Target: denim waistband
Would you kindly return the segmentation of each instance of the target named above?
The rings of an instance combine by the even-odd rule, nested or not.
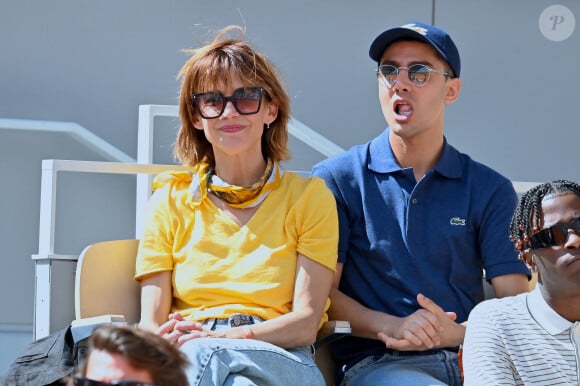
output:
[[[420,351],[402,351],[391,349],[386,348],[382,348],[379,350],[375,350],[344,364],[342,367],[343,372],[347,371],[361,361],[367,358],[373,357],[378,359],[386,355],[397,357],[422,356],[439,354],[448,351],[454,353],[458,353],[459,347],[448,347],[450,348],[435,349]]]
[[[459,347],[448,347],[441,349],[436,349],[420,351],[401,351],[390,349],[385,349],[383,354],[387,354],[395,356],[410,356],[429,355],[438,354],[444,351],[448,351],[456,353],[458,352]]]

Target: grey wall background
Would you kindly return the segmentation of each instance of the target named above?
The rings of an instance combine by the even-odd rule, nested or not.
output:
[[[459,101],[448,108],[446,131],[450,143],[516,181],[540,181],[557,178],[580,180],[580,31],[577,27],[567,40],[557,42],[547,39],[538,28],[541,12],[552,4],[564,5],[578,18],[580,14],[580,2],[573,0],[368,0],[363,2],[295,0],[287,3],[262,0],[230,1],[78,0],[3,0],[0,5],[0,118],[76,122],[135,158],[136,154],[138,105],[143,104],[176,104],[179,85],[175,77],[186,57],[180,50],[207,42],[215,31],[229,24],[245,24],[248,38],[280,67],[293,101],[293,116],[344,148],[369,140],[386,127],[377,100],[375,65],[367,56],[370,41],[387,27],[418,20],[435,23],[451,33],[461,52],[463,88]],[[64,135],[0,129],[0,175],[4,185],[0,197],[0,241],[2,245],[0,283],[0,374],[30,339],[32,329],[34,268],[30,256],[38,251],[38,227],[41,160],[49,158],[99,160],[104,158]],[[100,240],[133,236],[135,178],[124,176],[65,175],[59,183],[56,252],[78,254],[84,245]],[[163,118],[157,124],[168,129],[156,137],[155,163],[167,163],[177,121]],[[293,160],[288,164],[291,169],[307,169],[322,156],[292,139]]]

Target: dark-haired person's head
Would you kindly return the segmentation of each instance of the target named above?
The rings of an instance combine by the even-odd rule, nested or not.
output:
[[[96,329],[89,339],[88,356],[82,364],[77,375],[70,380],[69,385],[84,386],[100,386],[111,385],[134,386],[187,386],[188,382],[185,373],[185,368],[189,363],[180,350],[161,337],[151,332],[140,329],[121,326],[106,325]]]
[[[557,180],[541,184],[529,190],[523,194],[513,216],[510,226],[510,236],[516,250],[520,251],[520,256],[529,266],[538,271],[539,275],[538,281],[554,289],[563,289],[571,286],[580,287],[580,184],[567,180]]]

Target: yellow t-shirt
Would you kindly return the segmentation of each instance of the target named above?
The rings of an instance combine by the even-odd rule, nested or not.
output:
[[[251,314],[267,320],[291,312],[298,252],[334,271],[337,259],[338,225],[335,199],[321,178],[304,178],[292,172],[285,172],[279,187],[271,192],[248,222],[241,228],[207,198],[193,206],[190,186],[193,177],[186,172],[169,172],[156,177],[157,189],[150,199],[143,238],[140,243],[136,266],[136,280],[149,274],[172,270],[173,299],[172,312],[180,311],[189,320],[203,320],[209,318],[223,318],[235,313]],[[329,305],[328,299],[321,323],[327,320],[326,311]]]

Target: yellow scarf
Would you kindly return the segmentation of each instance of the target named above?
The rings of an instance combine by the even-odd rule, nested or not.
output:
[[[224,201],[230,206],[234,208],[249,208],[259,205],[268,195],[273,190],[279,186],[285,170],[277,163],[276,164],[269,159],[264,173],[258,182],[249,187],[231,185],[224,181],[214,174],[214,169],[205,163],[198,164],[194,169],[194,173],[190,188],[193,200],[192,204],[196,206],[207,197],[207,191],[211,192]]]

